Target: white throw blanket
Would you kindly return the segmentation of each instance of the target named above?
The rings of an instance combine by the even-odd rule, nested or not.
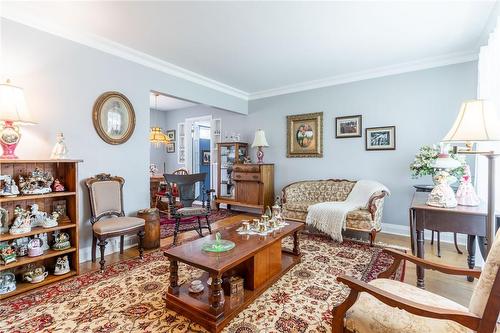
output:
[[[386,186],[376,181],[364,180],[358,180],[345,201],[331,202],[324,202],[312,205],[308,207],[308,214],[306,219],[306,223],[331,236],[334,241],[342,242],[342,232],[346,226],[346,217],[349,212],[358,209],[367,208],[369,201],[373,194],[382,191],[386,191],[389,195],[390,193]]]

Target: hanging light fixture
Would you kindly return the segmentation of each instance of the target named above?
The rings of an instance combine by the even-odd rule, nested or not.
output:
[[[168,137],[163,133],[161,128],[159,127],[152,127],[150,130],[149,139],[150,143],[156,146],[156,147],[160,147],[162,144],[166,144],[170,143],[170,141]],[[157,110],[157,107],[158,93],[155,93],[155,110]]]

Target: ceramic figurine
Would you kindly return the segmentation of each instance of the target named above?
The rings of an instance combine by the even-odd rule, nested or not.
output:
[[[57,133],[56,138],[56,143],[53,148],[51,154],[50,159],[64,159],[68,158],[68,149],[66,145],[64,140],[65,140],[63,133]]]
[[[2,181],[2,186],[0,190],[0,196],[16,196],[20,194],[19,189],[11,175],[1,175],[0,177],[0,181]]]
[[[52,192],[51,186],[54,180],[53,176],[48,172],[42,172],[39,168],[35,168],[35,169],[27,178],[27,179],[22,176],[19,176],[19,185],[21,193],[29,195],[34,194],[44,194]]]
[[[9,228],[8,223],[9,225],[8,211],[5,209],[0,207],[0,234],[7,233],[9,230]]]
[[[63,275],[69,272],[70,272],[70,268],[68,256],[66,255],[62,257],[58,257],[54,271],[54,275]]]
[[[282,211],[280,201],[280,197],[276,197],[276,199],[275,203],[272,207],[272,217],[279,222],[281,221],[281,213]]]
[[[0,273],[0,294],[6,294],[15,290],[16,288],[16,281],[15,276],[13,273],[9,272],[4,272]]]
[[[43,234],[39,234],[37,237],[41,239],[43,243],[42,246],[42,250],[45,251],[49,250],[50,248],[48,240],[48,234],[46,233],[41,233]]]
[[[456,197],[458,205],[469,206],[477,206],[480,204],[480,200],[476,193],[471,181],[470,169],[468,165],[465,165],[464,169],[464,173],[460,182],[460,184],[456,193]]]
[[[34,238],[30,240],[28,244],[28,256],[30,257],[34,257],[39,256],[43,254],[43,250],[42,245],[43,247],[43,241],[39,238]]]
[[[14,210],[15,219],[14,220],[10,228],[9,233],[14,235],[26,233],[31,231],[31,222],[29,214],[27,211],[19,206],[16,206]]]
[[[55,241],[53,245],[52,244],[52,249],[57,250],[64,250],[70,248],[71,246],[68,233],[60,232],[54,235],[54,239]]]
[[[12,262],[16,262],[16,253],[14,249],[9,245],[7,243],[3,243],[1,244],[0,245],[0,262],[4,265],[6,265]]]
[[[30,240],[28,237],[23,237],[21,238],[15,239],[11,244],[11,245],[14,249],[17,257],[27,256],[28,254],[28,244]]]
[[[30,269],[23,274],[23,279],[31,283],[37,283],[41,282],[48,276],[48,272],[45,271],[45,267],[44,266],[40,266],[38,267],[34,267]]]
[[[457,201],[455,197],[455,194],[452,189],[448,184],[447,180],[448,176],[448,172],[438,172],[435,177],[437,184],[429,195],[426,204],[430,206],[445,208],[452,208],[457,206]]]
[[[63,192],[65,191],[65,187],[64,186],[59,179],[55,179],[54,182],[54,184],[52,186],[53,191],[56,192]]]
[[[38,227],[40,226],[44,228],[49,228],[54,227],[58,225],[57,218],[58,220],[59,215],[57,212],[53,212],[50,216],[46,214],[48,213],[39,211],[39,207],[38,204],[34,204],[31,206],[30,219],[31,223],[31,227]]]

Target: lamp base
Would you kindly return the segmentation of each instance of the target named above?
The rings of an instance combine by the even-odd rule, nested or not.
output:
[[[3,151],[3,155],[0,156],[1,159],[15,159],[19,158],[15,155],[15,150],[20,139],[20,134],[18,128],[14,125],[12,121],[5,121],[0,133],[0,143],[2,147]]]
[[[257,155],[258,162],[256,163],[260,164],[263,164],[263,160],[264,154],[262,147],[263,146],[259,146],[258,148]]]

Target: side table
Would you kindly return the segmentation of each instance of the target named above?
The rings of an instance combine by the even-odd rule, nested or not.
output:
[[[141,218],[145,220],[145,234],[143,242],[144,249],[156,249],[160,247],[160,221],[159,210],[156,208],[149,208],[138,211],[137,217]]]

